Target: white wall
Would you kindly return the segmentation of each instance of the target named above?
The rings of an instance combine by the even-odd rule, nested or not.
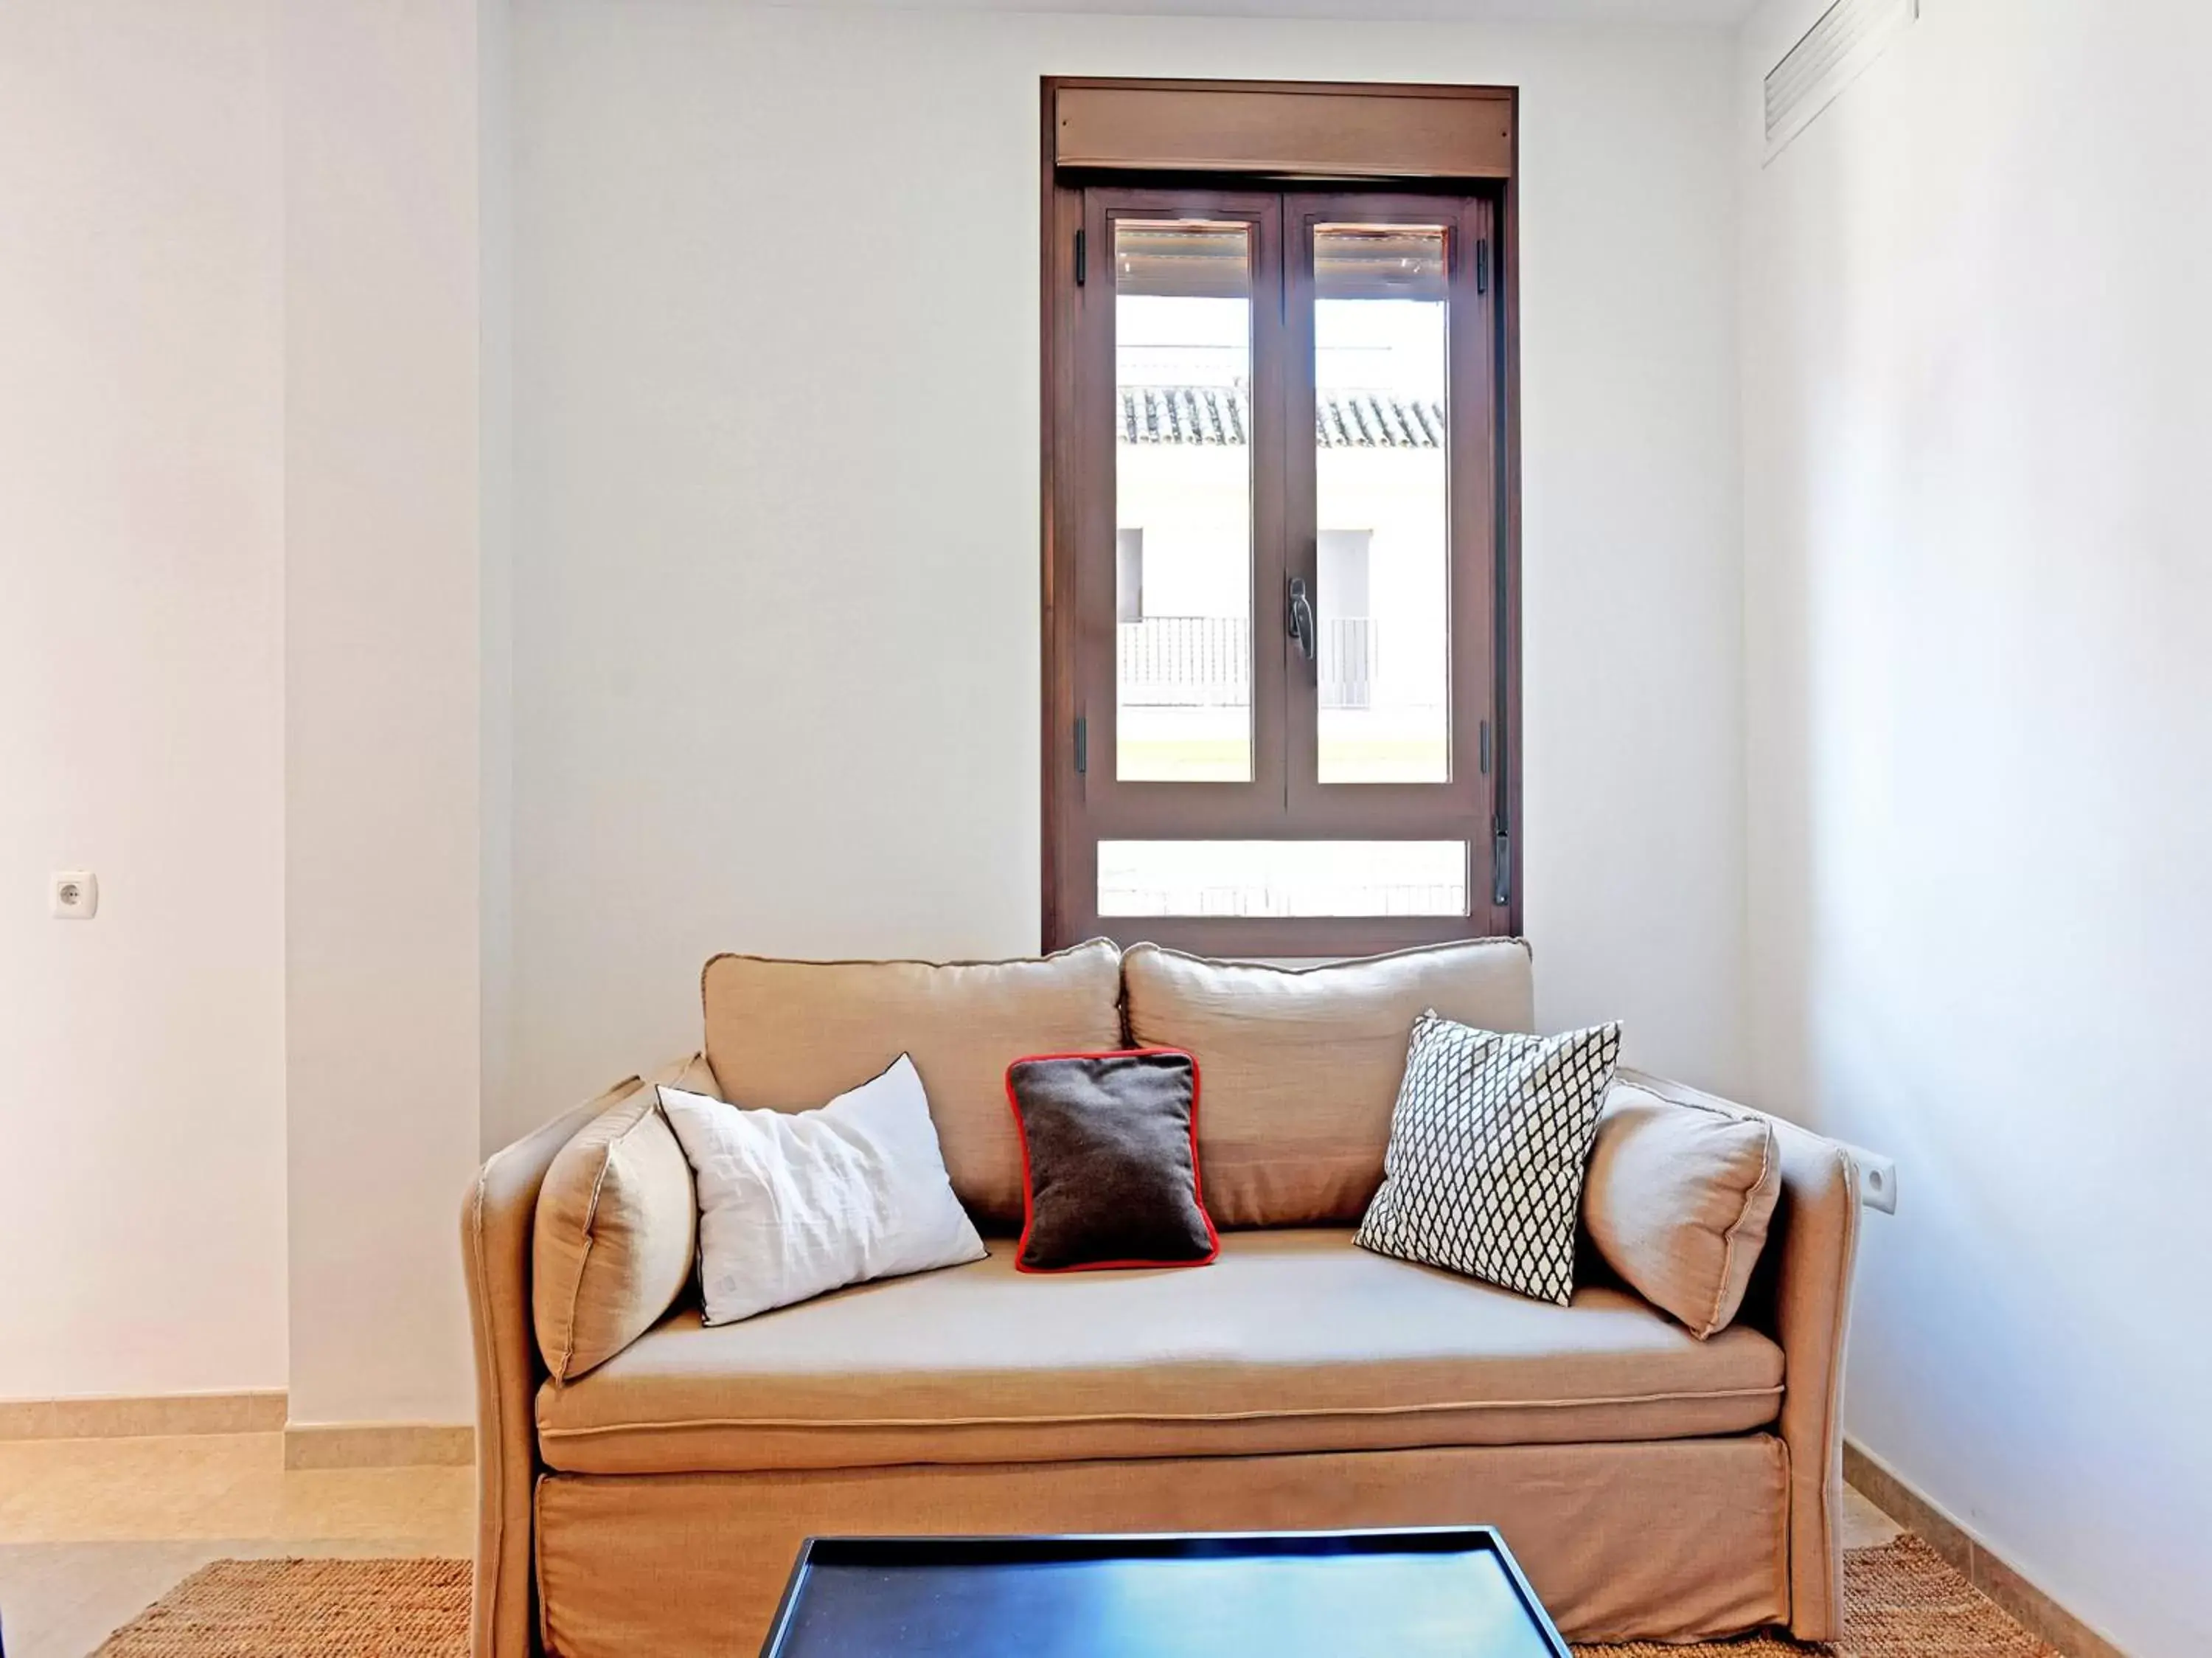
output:
[[[1729,38],[1719,32],[761,9],[647,0],[543,0],[515,17],[515,917],[517,1087],[491,1120],[520,1129],[639,1064],[696,1044],[698,966],[713,950],[971,955],[1029,951],[1038,943],[1037,79],[1053,72],[1500,82],[1523,87],[1528,915],[1547,1024],[1625,1015],[1641,1059],[1722,1087],[1738,1081],[1741,930],[1741,686]]]
[[[260,0],[46,0],[0,6],[0,1399],[283,1387],[285,1378],[282,656],[281,296],[274,68]],[[101,878],[101,911],[88,923],[47,918],[48,872],[84,865]]]
[[[1732,316],[1718,34],[784,12],[655,5],[531,8],[517,43],[524,281],[514,635],[507,606],[504,21],[495,0],[412,8],[218,0],[192,6],[11,7],[4,16],[8,529],[6,866],[6,1127],[12,1164],[57,1171],[21,1188],[0,1227],[64,1265],[9,1279],[2,1394],[292,1385],[296,1421],[459,1417],[467,1403],[451,1210],[475,1154],[622,1068],[696,1039],[693,974],[711,948],[987,953],[1032,948],[1036,928],[1036,80],[1048,70],[1456,76],[1528,87],[1531,911],[1552,1022],[1626,1011],[1653,1062],[1725,1084],[1736,1060],[1733,386],[1723,366]],[[82,862],[106,878],[102,919],[66,930],[43,918],[45,872]],[[881,117],[916,133],[910,189],[886,190],[864,133]],[[775,222],[811,225],[823,251],[796,265],[763,261]],[[1699,734],[1680,771],[1655,756],[1659,724]]]
[[[479,431],[483,418],[480,27],[476,0],[394,7],[379,0],[285,0],[282,11],[286,302],[284,452],[288,556],[286,771],[291,1419],[296,1423],[467,1419],[472,1403],[457,1228],[461,1196],[480,1152],[479,1072],[485,1056],[480,915],[483,896],[482,793],[489,776],[480,727],[487,629]]]
[[[478,601],[485,548],[501,546],[499,456],[479,456],[479,430],[500,430],[499,296],[478,274],[504,233],[478,173],[502,162],[495,0],[393,8],[331,0],[49,1],[0,9],[0,1167],[10,1171],[0,1243],[0,1399],[286,1387],[297,1422],[465,1419],[471,1402],[454,1216],[480,1144],[478,1066],[496,1064],[498,974],[480,970],[480,909],[501,923],[477,796],[501,782],[501,706],[478,686],[499,674],[501,613]],[[101,876],[101,914],[88,924],[46,919],[46,873],[82,864]]]
[[[623,1069],[696,1040],[695,972],[709,950],[1018,952],[1036,942],[1036,81],[1048,71],[1468,78],[1527,88],[1530,911],[1551,1023],[1626,1012],[1650,1061],[1725,1086],[1738,1061],[1736,510],[1724,37],[1714,33],[770,11],[674,4],[535,4],[518,21],[515,580],[507,606],[506,38],[500,0],[392,8],[368,0],[50,1],[0,10],[0,1131],[16,1181],[0,1214],[0,1249],[41,1265],[0,1287],[0,1397],[283,1385],[298,1422],[460,1418],[468,1408],[453,1211],[476,1154]],[[106,880],[102,917],[68,927],[44,918],[46,872],[82,863]],[[894,156],[866,137],[890,123],[915,137]]]
[[[2212,217],[2203,210],[2212,155],[2200,71],[2212,49],[2212,10],[2186,0],[1923,0],[1923,19],[1770,168],[1743,140],[1747,685],[1753,1066],[1758,1095],[1901,1160],[1902,1213],[1869,1226],[1849,1385],[1850,1433],[2135,1658],[2194,1658],[2212,1649],[2212,1321],[2207,1321],[2212,1140],[2203,1046],[2212,1000],[2212,557],[2203,494],[2212,427]],[[1790,3],[1761,13],[1748,32],[1744,95],[1816,9]]]

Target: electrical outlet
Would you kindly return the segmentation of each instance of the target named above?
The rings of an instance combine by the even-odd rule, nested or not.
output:
[[[1853,1155],[1860,1165],[1863,1204],[1869,1208],[1893,1215],[1897,1211],[1897,1168],[1894,1160],[1887,1156],[1853,1148]]]
[[[55,871],[50,881],[50,913],[55,919],[90,919],[97,913],[99,895],[96,875],[88,870]]]

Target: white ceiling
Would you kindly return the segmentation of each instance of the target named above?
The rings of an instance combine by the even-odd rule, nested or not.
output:
[[[797,0],[798,4],[823,7],[880,6],[892,9],[1341,19],[1389,21],[1487,21],[1733,25],[1754,10],[1759,0]]]

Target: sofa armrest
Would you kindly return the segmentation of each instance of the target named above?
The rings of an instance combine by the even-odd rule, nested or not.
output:
[[[1778,1425],[1790,1460],[1789,1551],[1792,1633],[1802,1641],[1831,1641],[1840,1636],[1842,1622],[1843,1376],[1860,1214],[1859,1170],[1848,1148],[1781,1119],[1771,1117],[1782,1167],[1782,1186],[1759,1273],[1746,1301],[1745,1316],[1763,1324],[1784,1350],[1785,1385]],[[1624,1069],[1621,1076],[1666,1099],[1765,1116],[1678,1084]]]
[[[477,1384],[477,1451],[479,1487],[471,1641],[475,1658],[526,1658],[537,1649],[533,1610],[532,1507],[538,1466],[533,1399],[543,1373],[532,1324],[531,1271],[534,1215],[540,1188],[556,1155],[599,1109],[596,1101],[576,1108],[492,1156],[481,1170],[464,1203],[461,1231]]]

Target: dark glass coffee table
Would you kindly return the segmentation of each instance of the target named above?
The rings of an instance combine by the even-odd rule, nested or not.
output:
[[[802,1545],[762,1658],[1571,1658],[1498,1531],[1478,1527],[1346,1532],[962,1538],[815,1538]]]

